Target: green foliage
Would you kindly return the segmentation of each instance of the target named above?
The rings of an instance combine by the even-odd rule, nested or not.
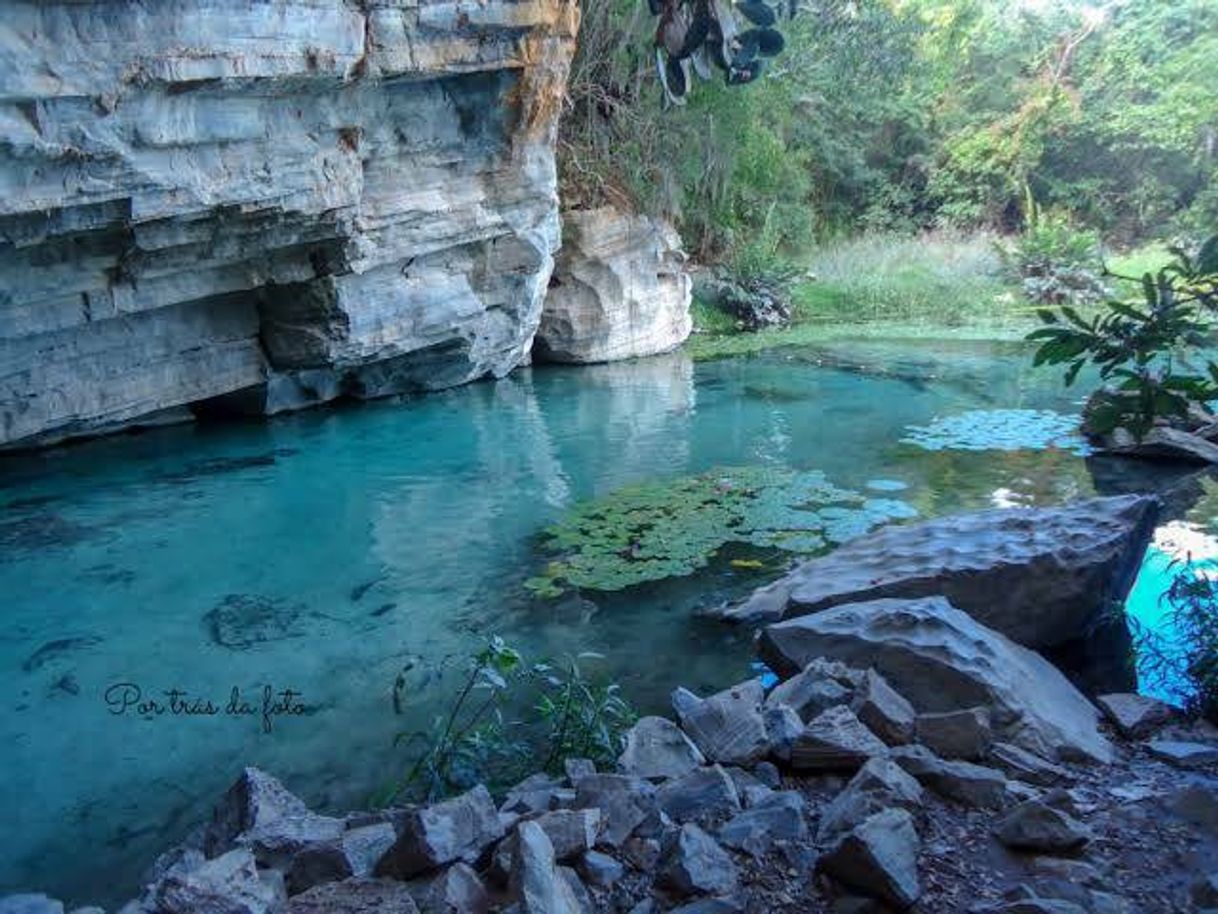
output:
[[[560,663],[542,661],[528,668],[519,652],[494,636],[487,646],[470,658],[465,679],[447,712],[437,717],[428,731],[397,735],[395,744],[418,748],[416,757],[401,779],[377,799],[384,804],[403,797],[428,802],[468,789],[478,783],[508,784],[537,769],[557,773],[567,757],[583,757],[602,765],[613,762],[620,753],[622,736],[638,716],[621,694],[619,685],[588,675],[579,662],[602,657],[588,652]],[[510,719],[515,710],[529,715],[523,719]],[[402,684],[400,678],[394,694],[399,694]]]
[[[533,671],[543,691],[535,709],[547,728],[541,744],[550,748],[542,766],[543,770],[556,770],[566,758],[586,758],[600,765],[614,765],[621,751],[621,736],[637,719],[637,714],[623,698],[618,684],[602,682],[588,678],[579,664],[580,660],[601,659],[599,654],[584,652],[560,665],[544,663],[535,665]]]
[[[1109,292],[1101,278],[1100,239],[1095,232],[1078,230],[1062,215],[1030,219],[1027,229],[1011,243],[999,245],[999,251],[1009,272],[1020,282],[1024,296],[1030,301],[1041,304],[1068,304],[1076,306],[1100,302]],[[1034,203],[1027,208],[1034,215],[1037,210]]]
[[[758,467],[718,469],[665,482],[650,482],[622,488],[608,497],[576,506],[565,518],[545,531],[542,549],[553,556],[544,573],[525,584],[539,596],[556,596],[568,588],[615,591],[647,582],[688,575],[707,565],[720,549],[730,543],[797,553],[814,553],[889,520],[908,516],[909,509],[903,502],[869,498],[832,486],[820,472]]]
[[[1218,236],[1210,237],[1194,258],[1181,248],[1173,249],[1177,259],[1154,275],[1147,273],[1142,278],[1142,302],[1109,301],[1101,314],[1086,318],[1069,306],[1039,312],[1045,326],[1027,337],[1041,343],[1034,357],[1035,364],[1067,364],[1066,384],[1072,384],[1085,364],[1097,365],[1101,379],[1115,383],[1094,394],[1086,418],[1089,433],[1104,434],[1123,427],[1140,440],[1161,418],[1184,420],[1192,409],[1218,397],[1218,365],[1209,360],[1202,371],[1190,370],[1188,356],[1204,344],[1218,312]]]
[[[1161,598],[1166,609],[1158,632],[1135,627],[1133,634],[1139,669],[1146,682],[1160,692],[1176,694],[1184,700],[1188,712],[1218,724],[1218,579],[1212,576],[1213,568],[1199,568],[1188,562],[1177,561],[1171,584]]]

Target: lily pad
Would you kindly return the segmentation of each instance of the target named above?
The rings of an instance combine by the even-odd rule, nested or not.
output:
[[[912,444],[927,450],[1003,451],[1056,449],[1067,450],[1084,456],[1091,452],[1079,430],[1079,418],[1049,410],[1001,409],[997,410],[976,410],[938,419],[923,427],[910,427],[902,443]]]
[[[525,586],[541,596],[554,596],[570,588],[614,591],[651,581],[689,575],[706,566],[721,548],[730,543],[804,554],[820,552],[888,521],[917,514],[907,503],[891,499],[873,499],[832,485],[821,472],[762,467],[720,468],[698,475],[628,486],[606,497],[576,506],[564,519],[544,531],[542,549],[551,558],[543,574],[529,579]]]

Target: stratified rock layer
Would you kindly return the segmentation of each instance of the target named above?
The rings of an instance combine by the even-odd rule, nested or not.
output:
[[[563,231],[564,244],[549,288],[537,337],[536,355],[541,359],[563,362],[603,362],[667,352],[682,344],[693,328],[690,310],[692,279],[685,273],[680,238],[670,225],[647,217],[624,213],[612,207],[565,212]]]
[[[443,387],[509,371],[528,358],[559,239],[553,138],[579,14],[575,0],[415,0],[147,3],[19,2],[7,3],[0,43],[0,346],[0,445],[29,445],[151,420],[185,404],[270,413],[344,396],[365,397]]]

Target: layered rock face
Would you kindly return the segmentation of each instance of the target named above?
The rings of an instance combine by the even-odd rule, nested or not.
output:
[[[153,418],[187,403],[272,413],[342,396],[365,397],[444,387],[509,371],[528,358],[559,239],[553,135],[579,16],[576,0],[198,0],[157,3],[43,1],[7,3],[0,40],[0,445],[35,444]]]
[[[687,338],[692,328],[690,309],[692,280],[685,270],[679,235],[670,225],[648,217],[621,212],[612,206],[597,209],[570,211],[564,215],[564,242],[550,286],[536,342],[536,354],[540,360],[581,363],[602,362],[652,355],[673,350]]]

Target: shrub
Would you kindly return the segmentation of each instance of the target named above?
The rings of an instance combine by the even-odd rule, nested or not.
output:
[[[1099,238],[1094,232],[1077,230],[1063,217],[1039,218],[1034,201],[1029,201],[1029,227],[1011,246],[1000,246],[999,252],[1013,279],[1019,282],[1025,297],[1035,303],[1058,305],[1066,304],[1076,306],[1098,303],[1111,293],[1103,283]]]

